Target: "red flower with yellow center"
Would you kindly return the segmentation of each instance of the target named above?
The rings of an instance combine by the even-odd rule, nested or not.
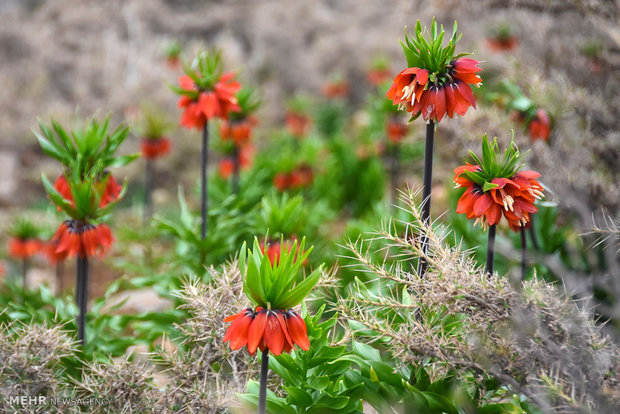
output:
[[[228,115],[231,111],[238,111],[239,109],[235,95],[240,90],[240,84],[234,80],[234,73],[224,73],[215,84],[211,90],[204,90],[199,87],[190,76],[184,75],[179,78],[180,89],[186,91],[196,91],[195,97],[184,95],[179,98],[178,106],[184,109],[180,124],[189,129],[193,128],[202,129],[206,121],[216,117],[226,119]]]
[[[23,239],[18,237],[12,237],[9,242],[9,250],[8,252],[10,256],[16,259],[27,259],[35,255],[40,252],[42,247],[42,243],[40,240],[32,238]]]
[[[465,191],[458,201],[456,212],[460,214],[465,214],[468,219],[476,218],[476,224],[480,222],[484,226],[498,224],[503,214],[512,230],[517,231],[522,227],[528,227],[530,222],[530,215],[538,211],[534,204],[536,200],[543,197],[543,187],[536,179],[541,175],[534,171],[517,171],[517,163],[520,157],[514,143],[506,153],[503,161],[498,163],[497,149],[497,141],[489,144],[485,136],[483,143],[483,152],[485,156],[481,163],[479,158],[472,154],[478,165],[467,164],[459,167],[454,170],[455,175],[454,180],[458,187],[466,187]],[[494,175],[507,175],[503,177],[494,177]]]
[[[225,318],[223,322],[232,322],[226,332],[223,341],[228,342],[232,351],[247,346],[250,355],[254,355],[257,348],[262,351],[267,347],[271,353],[277,356],[284,352],[289,353],[296,345],[305,351],[309,350],[310,345],[305,322],[293,309],[285,310],[268,310],[258,306],[255,311],[248,308],[238,314]]]
[[[480,70],[477,60],[462,58],[451,62],[451,68],[445,73],[449,80],[444,83],[434,82],[429,82],[429,74],[427,70],[415,67],[406,69],[397,75],[386,95],[395,105],[399,105],[399,109],[404,109],[412,113],[412,117],[417,117],[420,113],[425,120],[441,121],[446,116],[452,118],[455,114],[464,116],[470,106],[477,107],[470,83],[477,86],[483,81],[477,74]]]
[[[112,245],[113,237],[110,228],[104,224],[94,225],[70,218],[62,223],[52,238],[52,243],[56,244],[56,248],[55,252],[61,260],[68,256],[91,257],[96,255],[101,256]]]
[[[481,71],[476,60],[455,55],[455,48],[459,38],[456,31],[457,27],[455,22],[453,34],[447,46],[443,47],[444,30],[442,25],[439,31],[437,25],[433,18],[431,35],[428,41],[424,36],[421,23],[417,22],[414,34],[405,36],[405,41],[401,42],[408,66],[397,75],[386,95],[401,110],[405,110],[411,113],[412,119],[416,118],[420,115],[427,121],[439,122],[446,116],[451,118],[457,115],[464,116],[469,107],[476,107],[476,102],[470,85],[479,86],[482,80],[477,73]]]
[[[171,149],[171,143],[169,139],[165,137],[160,137],[156,138],[146,138],[142,139],[141,144],[141,152],[144,158],[149,159],[155,159],[160,157],[169,153]]]

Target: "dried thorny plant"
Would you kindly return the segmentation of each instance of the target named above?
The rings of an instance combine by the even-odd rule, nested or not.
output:
[[[144,362],[130,360],[127,356],[106,363],[98,362],[87,364],[83,370],[82,379],[74,384],[73,391],[76,398],[85,399],[101,399],[101,403],[94,404],[89,407],[89,412],[96,413],[137,413],[154,412],[157,403],[161,397],[160,393],[153,383],[153,372],[151,367]]]
[[[614,412],[605,410],[620,406],[617,389],[618,348],[601,333],[590,309],[582,308],[556,287],[536,279],[522,283],[512,282],[500,275],[489,276],[465,253],[443,242],[449,231],[437,225],[432,229],[422,224],[413,192],[409,191],[402,196],[412,217],[411,223],[387,222],[371,240],[349,243],[348,247],[361,272],[366,273],[367,282],[356,281],[347,293],[339,296],[337,308],[343,317],[365,327],[352,333],[368,342],[379,341],[403,364],[430,363],[438,373],[450,369],[472,372],[480,378],[493,377],[516,392],[525,395],[546,413],[575,412]],[[429,234],[430,246],[428,254],[429,272],[422,278],[417,275],[411,260],[421,254],[416,235],[422,230]],[[385,256],[378,260],[375,253],[377,244],[383,247]]]
[[[155,359],[166,368],[164,373],[170,378],[163,397],[164,406],[185,412],[217,413],[236,403],[235,393],[244,391],[248,377],[254,377],[258,367],[244,350],[231,351],[223,339],[227,325],[223,321],[225,316],[238,313],[242,309],[248,306],[247,300],[242,291],[242,279],[236,263],[230,263],[220,271],[212,267],[208,270],[212,280],[208,285],[198,281],[188,280],[178,295],[186,304],[181,307],[192,315],[183,325],[178,326],[184,339],[177,349],[173,351],[162,350],[155,355]]]
[[[49,407],[33,405],[25,406],[10,406],[8,397],[15,396],[43,396],[47,397],[56,396],[63,387],[61,359],[74,354],[75,348],[75,343],[63,330],[63,326],[48,327],[39,325],[22,325],[16,322],[0,325],[0,356],[0,412],[48,412]]]

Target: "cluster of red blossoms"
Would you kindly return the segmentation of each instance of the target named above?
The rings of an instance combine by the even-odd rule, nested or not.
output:
[[[334,99],[343,98],[348,94],[349,90],[349,85],[346,81],[342,80],[338,80],[336,81],[332,81],[325,84],[322,88],[322,93],[328,98]]]
[[[288,131],[293,135],[298,138],[304,137],[307,133],[309,129],[310,125],[310,121],[308,117],[300,113],[289,111],[285,117],[285,124]]]
[[[467,171],[481,171],[480,166],[468,164],[459,167],[454,170],[455,175],[454,180],[458,187],[466,187],[467,189],[458,201],[456,212],[460,214],[465,214],[468,219],[476,218],[476,223],[481,222],[483,226],[498,224],[503,213],[512,231],[519,231],[521,227],[529,227],[530,215],[538,211],[534,204],[535,200],[543,197],[543,186],[536,180],[541,174],[531,170],[517,172],[510,178],[495,178],[490,182],[496,186],[486,191],[478,184],[466,177],[463,173]]]
[[[34,238],[30,238],[24,239],[17,237],[12,237],[9,242],[9,255],[16,259],[27,259],[35,255],[40,252],[43,246],[43,242],[41,240]]]
[[[274,187],[280,191],[285,191],[290,189],[294,190],[306,187],[312,184],[314,179],[313,169],[308,164],[302,164],[289,173],[280,172],[276,174],[273,180]]]
[[[202,129],[206,121],[216,117],[224,119],[228,116],[229,112],[240,110],[235,95],[239,90],[241,86],[238,82],[234,80],[235,73],[224,73],[214,85],[212,90],[199,90],[197,86],[190,76],[184,75],[179,78],[179,82],[181,89],[188,91],[199,91],[197,98],[193,99],[186,95],[182,95],[179,99],[178,106],[184,109],[180,124],[189,129],[193,128]]]
[[[90,257],[96,255],[101,255],[112,245],[113,237],[110,228],[104,224],[94,225],[70,218],[62,223],[54,235],[51,243],[56,246],[55,253],[57,259],[63,260],[68,256]]]
[[[227,140],[232,139],[235,145],[241,146],[245,144],[250,140],[252,129],[256,126],[258,122],[256,118],[252,116],[248,116],[242,120],[236,121],[225,121],[220,124],[220,135],[223,140]]]
[[[397,144],[401,142],[403,138],[408,134],[409,128],[408,124],[399,121],[394,119],[390,119],[386,125],[386,130],[388,141],[394,144]]]
[[[169,139],[165,137],[160,137],[156,138],[146,138],[142,139],[141,144],[141,152],[144,158],[149,159],[155,159],[165,155],[170,152],[171,148],[171,143]]]
[[[99,207],[102,208],[111,202],[117,200],[123,187],[116,181],[112,175],[108,173],[103,180],[96,185],[105,185],[105,187],[100,200]],[[64,175],[61,175],[55,180],[54,187],[63,198],[68,201],[74,206],[73,196],[68,181]]]
[[[254,153],[254,147],[250,144],[245,144],[239,148],[239,169],[246,169],[251,166]],[[218,168],[218,172],[220,176],[224,179],[228,179],[234,173],[235,165],[235,161],[234,157],[229,156],[220,160]]]
[[[258,306],[255,310],[248,308],[237,314],[225,318],[223,322],[232,322],[225,334],[223,341],[228,342],[232,350],[236,350],[246,346],[251,355],[255,354],[257,348],[263,351],[266,347],[274,355],[280,355],[283,351],[287,353],[291,351],[295,345],[304,350],[309,350],[310,345],[305,322],[301,316],[291,309],[287,310],[269,310]]]
[[[452,61],[448,67],[445,75],[448,80],[444,83],[431,82],[428,70],[415,67],[407,68],[397,75],[386,95],[400,109],[405,109],[415,117],[421,113],[424,120],[431,120],[439,122],[446,115],[451,118],[456,114],[464,116],[470,106],[477,107],[470,84],[479,85],[482,81],[477,72],[481,71],[476,60],[468,58],[461,58]]]
[[[529,124],[529,134],[531,139],[541,139],[545,141],[549,140],[551,129],[551,121],[549,116],[544,109],[539,108],[532,119]]]

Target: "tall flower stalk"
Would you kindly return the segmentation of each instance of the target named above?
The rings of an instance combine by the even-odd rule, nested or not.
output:
[[[252,114],[257,110],[261,103],[254,89],[244,87],[236,94],[239,110],[230,113],[228,119],[221,124],[220,129],[220,136],[223,141],[231,144],[232,166],[232,185],[233,193],[238,193],[239,189],[241,162],[241,154],[249,147],[253,128],[257,125],[257,120]]]
[[[201,168],[201,237],[205,240],[207,233],[208,207],[207,184],[209,129],[209,121],[214,118],[227,119],[230,112],[240,111],[235,94],[240,90],[240,84],[234,80],[235,73],[223,73],[221,57],[221,52],[217,50],[213,50],[206,52],[200,52],[190,66],[184,64],[185,75],[179,78],[179,86],[171,86],[172,90],[181,96],[178,102],[178,106],[184,109],[180,124],[189,129],[195,128],[202,131]]]
[[[250,355],[254,355],[259,348],[262,354],[259,391],[258,414],[265,414],[269,358],[270,353],[277,356],[284,352],[288,353],[296,346],[307,351],[310,347],[305,321],[293,308],[299,305],[316,285],[322,273],[322,265],[305,278],[303,274],[303,265],[313,248],[305,250],[305,238],[299,243],[286,244],[281,241],[279,260],[272,260],[261,248],[259,241],[255,238],[252,250],[247,249],[244,243],[240,253],[239,264],[241,273],[244,277],[244,292],[252,305],[239,313],[225,318],[224,322],[232,322],[224,337],[224,342],[229,342],[230,348],[234,350],[247,346]]]
[[[438,26],[433,18],[429,39],[425,38],[425,33],[419,20],[412,35],[405,33],[405,41],[401,43],[408,67],[397,75],[386,95],[401,110],[405,110],[411,113],[411,122],[421,115],[427,124],[423,182],[422,218],[425,225],[430,226],[430,216],[432,181],[432,163],[435,129],[436,125],[446,116],[464,115],[470,106],[475,108],[476,102],[470,85],[478,86],[483,82],[477,74],[481,70],[478,66],[478,61],[468,58],[463,58],[463,54],[455,55],[456,45],[462,35],[457,35],[457,25],[455,21],[452,36],[444,48],[443,43],[445,32],[443,26]],[[423,229],[420,241],[422,253],[418,263],[418,273],[421,277],[426,273],[427,263],[425,256],[428,248],[428,238]]]
[[[153,212],[152,201],[152,193],[153,189],[155,164],[156,160],[164,156],[170,152],[171,148],[171,143],[166,134],[170,129],[171,125],[166,119],[164,114],[150,107],[144,106],[141,112],[142,116],[138,125],[138,133],[141,138],[141,154],[145,161],[144,203],[144,210],[143,217],[145,222],[150,218]]]
[[[522,244],[522,249],[525,249],[525,231],[531,222],[532,215],[538,211],[534,204],[536,200],[543,197],[543,186],[536,180],[541,174],[530,170],[520,171],[522,155],[513,140],[501,155],[496,137],[491,143],[484,135],[482,145],[482,159],[470,151],[473,162],[460,166],[454,170],[455,175],[454,180],[457,186],[466,189],[458,202],[456,212],[460,214],[465,214],[468,219],[476,219],[475,224],[481,223],[482,227],[489,230],[486,268],[488,273],[492,274],[494,270],[494,248],[496,228],[503,215],[512,231],[521,232]],[[525,254],[522,253],[522,278],[525,274]]]
[[[69,217],[61,223],[51,241],[57,261],[70,257],[76,257],[76,275],[75,298],[78,309],[77,325],[79,342],[86,345],[85,324],[88,296],[89,258],[102,255],[112,246],[113,238],[110,228],[103,222],[113,208],[124,195],[126,187],[121,187],[107,169],[124,165],[135,159],[138,155],[115,156],[115,152],[130,133],[127,127],[121,126],[111,133],[108,132],[109,118],[102,123],[92,120],[83,128],[67,132],[56,122],[52,120],[52,128],[47,127],[43,122],[39,122],[40,131],[35,134],[44,152],[62,164],[63,172],[52,185],[44,175],[42,180],[51,201]]]

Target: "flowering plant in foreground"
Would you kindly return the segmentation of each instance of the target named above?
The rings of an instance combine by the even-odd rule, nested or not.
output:
[[[246,346],[252,356],[258,348],[262,351],[261,372],[259,395],[259,413],[265,412],[269,352],[276,356],[284,352],[290,352],[296,345],[307,352],[310,346],[304,320],[293,308],[301,303],[314,287],[322,274],[322,265],[305,278],[302,271],[303,264],[311,252],[312,248],[305,250],[305,237],[299,244],[295,240],[289,249],[281,241],[279,259],[272,261],[269,256],[262,251],[259,241],[255,237],[252,251],[248,250],[244,242],[240,253],[239,266],[244,279],[243,284],[244,292],[253,306],[223,320],[231,323],[223,340],[229,343],[232,350]]]
[[[522,248],[525,249],[525,229],[531,224],[531,215],[538,211],[533,202],[543,197],[543,188],[537,179],[541,174],[530,170],[520,171],[522,156],[513,140],[501,156],[496,138],[490,143],[485,134],[482,144],[482,159],[470,151],[473,162],[456,168],[454,180],[457,186],[467,188],[458,202],[456,213],[464,214],[470,219],[475,218],[477,223],[481,223],[484,228],[489,227],[489,239],[487,257],[487,268],[492,274],[495,228],[503,215],[512,230],[521,232],[522,240]]]
[[[432,179],[432,160],[434,140],[435,123],[441,121],[446,115],[451,118],[457,115],[464,116],[469,107],[476,107],[475,99],[470,85],[479,86],[483,80],[476,74],[481,71],[476,60],[468,58],[463,58],[463,54],[455,55],[456,45],[462,35],[457,35],[457,22],[454,23],[453,33],[446,47],[442,46],[445,33],[443,25],[439,27],[433,18],[431,25],[430,37],[426,40],[420,21],[417,21],[414,34],[405,34],[405,41],[401,43],[408,67],[397,75],[386,95],[398,108],[411,113],[411,121],[421,116],[427,123],[426,132],[421,217],[426,226],[430,225],[430,214]],[[419,259],[417,272],[421,277],[425,274],[427,265],[426,254],[428,247],[428,236],[423,232],[421,239],[421,255]]]
[[[108,132],[109,117],[102,124],[93,119],[84,128],[74,129],[69,133],[53,120],[51,130],[43,122],[39,122],[41,133],[34,132],[45,153],[61,162],[63,169],[63,174],[53,186],[43,174],[42,179],[50,200],[69,217],[59,226],[50,243],[55,249],[55,259],[62,260],[69,256],[76,256],[76,299],[79,308],[78,323],[78,333],[80,341],[84,343],[84,328],[87,299],[88,267],[88,258],[97,255],[101,255],[112,245],[113,237],[110,228],[102,221],[123,196],[126,189],[118,185],[109,172],[108,168],[125,165],[135,159],[137,155],[116,156],[115,152],[128,135],[129,131],[126,126],[121,126],[111,133]]]

